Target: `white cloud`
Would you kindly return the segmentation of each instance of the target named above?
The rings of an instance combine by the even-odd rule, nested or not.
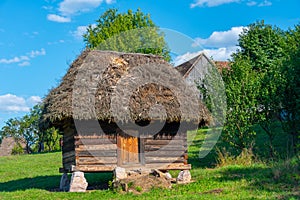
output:
[[[246,27],[241,26],[239,27],[233,27],[229,30],[225,31],[216,31],[212,33],[209,37],[205,39],[201,38],[197,38],[193,41],[195,41],[192,46],[195,47],[200,47],[203,49],[202,50],[195,52],[188,52],[182,55],[177,56],[174,60],[174,62],[176,66],[200,54],[201,53],[205,53],[208,57],[212,57],[215,60],[221,61],[225,61],[231,58],[231,55],[236,52],[239,47],[237,46],[238,44],[238,39],[240,34]]]
[[[115,3],[115,0],[106,0],[106,3],[109,4]]]
[[[12,94],[7,94],[3,95],[0,95],[0,111],[5,112],[27,112],[29,111],[31,107],[40,102],[41,102],[41,98],[38,96],[32,96],[26,99],[22,97],[17,96]]]
[[[18,64],[18,66],[24,67],[25,66],[29,66],[30,64],[30,62],[26,61],[23,62]]]
[[[239,27],[232,27],[230,30],[226,31],[216,31],[212,33],[209,37],[209,38],[204,39],[200,38],[195,38],[195,44],[194,42],[193,46],[202,46],[205,48],[215,48],[228,47],[237,45],[238,41],[239,35],[246,27],[241,26]]]
[[[268,0],[263,0],[263,1],[259,3],[258,1],[250,0],[195,0],[195,3],[190,4],[191,9],[192,8],[199,7],[213,7],[220,6],[225,4],[236,3],[246,3],[247,6],[260,6],[258,7],[267,6],[271,6],[272,4],[272,2]]]
[[[87,30],[88,26],[78,26],[76,30],[77,31],[72,31],[71,34],[77,39],[82,39],[83,34],[85,34]]]
[[[71,31],[71,33],[74,37],[74,38],[78,39],[82,39],[83,33],[84,35],[87,31],[88,26],[78,26],[76,30],[75,31]],[[97,25],[95,24],[90,25],[93,27],[94,27]]]
[[[4,58],[0,59],[0,64],[8,64],[19,63],[21,62],[30,60],[28,56],[18,56],[20,57],[16,57],[9,59]]]
[[[273,3],[267,0],[265,0],[258,5],[260,7],[271,6],[272,4]]]
[[[0,60],[0,64],[16,64],[16,63],[20,66],[29,66],[30,64],[29,60],[30,61],[33,57],[34,58],[38,56],[42,56],[46,55],[46,52],[44,48],[40,49],[42,50],[33,50],[27,53],[25,54],[27,55],[16,56],[12,58],[9,59],[5,58],[1,58]]]
[[[42,101],[41,97],[37,96],[32,96],[27,99],[27,104],[32,105],[36,105],[36,104],[41,102]]]
[[[51,21],[62,23],[70,22],[72,20],[68,17],[65,17],[54,14],[48,14],[47,17],[48,20]]]
[[[87,12],[93,9],[98,7],[102,2],[104,0],[65,0],[59,4],[59,8],[58,10],[65,16],[69,16],[78,13],[83,12]]]
[[[50,45],[54,45],[58,44],[65,43],[65,40],[60,39],[60,40],[52,42],[49,42],[46,44]]]
[[[240,47],[234,46],[230,47],[226,47],[215,49],[207,49],[203,50],[203,54],[204,53],[210,57],[214,60],[219,61],[226,61],[231,58],[231,55],[236,52],[239,48]]]
[[[0,96],[0,111],[12,111],[16,112],[23,111],[29,111],[29,107],[26,104],[26,102],[24,98],[16,96],[17,95],[7,94],[5,95]]]
[[[198,7],[196,6],[201,7],[212,7],[219,6],[224,4],[235,3],[240,2],[240,0],[196,0],[196,2],[190,5],[191,8]]]
[[[63,0],[63,1],[59,3],[58,8],[58,14],[48,14],[47,18],[48,20],[62,23],[65,22],[70,22],[72,16],[77,14],[91,11],[96,8],[98,7],[105,1],[104,0]],[[115,0],[105,0],[106,3],[111,4],[115,2]],[[43,8],[49,10],[48,6]]]
[[[45,10],[53,10],[53,6],[43,6],[41,7]]]
[[[174,60],[174,65],[177,66],[189,60],[202,53],[203,53],[210,58],[211,58],[216,61],[226,61],[230,59],[232,54],[236,52],[238,48],[239,47],[233,46],[231,47],[226,47],[214,49],[205,49],[200,51],[194,52],[188,52],[182,55],[177,56]]]
[[[249,6],[253,6],[257,5],[257,2],[253,1],[248,1],[247,4]]]
[[[32,50],[29,54],[31,58],[33,58],[37,56],[41,56],[46,55],[46,52],[44,48],[43,47],[40,51],[36,50],[34,51]]]

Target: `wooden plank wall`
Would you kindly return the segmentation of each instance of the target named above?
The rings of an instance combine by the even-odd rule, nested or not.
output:
[[[70,169],[72,165],[75,165],[75,147],[74,143],[75,143],[74,137],[75,131],[72,127],[66,127],[64,130],[63,140],[62,153],[63,168],[67,170]]]
[[[161,134],[156,136],[152,138],[146,138],[142,140],[144,140],[144,144],[145,164],[153,164],[158,163],[156,164],[165,163],[182,163],[186,164],[187,162],[187,139],[186,134],[182,133],[179,133],[175,135]]]
[[[75,142],[76,162],[76,166],[88,166],[111,165],[116,165],[117,163],[117,143],[115,134],[111,135],[106,135],[84,136],[75,136]]]

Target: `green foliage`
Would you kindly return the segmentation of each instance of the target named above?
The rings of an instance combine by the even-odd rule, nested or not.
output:
[[[247,140],[248,146],[255,136],[255,131],[251,130],[254,124],[259,124],[268,136],[269,157],[275,157],[273,143],[275,136],[272,126],[278,119],[282,120],[283,128],[293,136],[292,143],[296,147],[300,128],[299,117],[300,88],[299,79],[300,69],[298,72],[299,64],[299,43],[300,29],[298,25],[292,30],[286,32],[274,26],[268,25],[261,21],[250,25],[245,29],[240,36],[239,41],[240,50],[233,55],[233,62],[231,70],[223,74],[225,78],[228,106],[228,120],[225,129],[226,136],[234,136],[227,138],[233,143],[241,143],[240,140]],[[240,85],[244,87],[244,85],[250,86],[246,90],[242,91]],[[235,82],[236,77],[241,78]],[[242,77],[246,77],[245,81]]]
[[[296,146],[299,144],[300,128],[300,25],[296,25],[294,29],[290,29],[287,33],[288,49],[289,56],[282,70],[282,74],[286,77],[286,84],[281,88],[285,89],[283,93],[284,97],[282,101],[283,111],[282,123],[284,128],[286,132],[292,136],[292,145],[296,154],[299,150],[299,147]]]
[[[137,192],[142,192],[142,187],[140,186],[136,186],[135,189]]]
[[[223,126],[225,120],[227,105],[226,99],[225,88],[223,80],[221,75],[217,69],[214,65],[208,65],[211,67],[208,67],[207,72],[203,80],[199,80],[195,83],[200,91],[202,95],[202,99],[213,118],[214,120],[214,126],[218,127]]]
[[[253,128],[253,124],[257,123],[257,115],[258,101],[257,101],[259,93],[260,81],[259,81],[256,73],[252,69],[249,59],[245,59],[241,57],[236,56],[235,60],[231,66],[231,70],[223,72],[223,78],[225,83],[227,100],[227,109],[226,123],[224,127],[223,134],[224,139],[232,146],[241,150],[245,148],[248,149],[253,147],[253,142],[256,134]]]
[[[285,78],[282,74],[281,70],[284,62],[287,56],[286,47],[286,42],[285,33],[279,28],[268,25],[261,21],[250,25],[240,36],[239,43],[241,50],[236,56],[238,55],[246,59],[249,58],[250,63],[260,83],[260,87],[257,88],[258,92],[257,101],[259,108],[257,113],[258,121],[260,125],[268,135],[270,156],[274,158],[273,141],[275,136],[271,126],[276,121],[276,117],[280,112],[282,108],[281,103],[283,96],[282,86],[285,82]]]
[[[236,155],[231,155],[225,148],[221,149],[223,150],[217,149],[217,167],[221,167],[233,165],[248,166],[250,166],[257,162],[257,161],[253,152],[252,149],[243,149],[241,153],[239,155],[235,156]]]
[[[300,156],[298,155],[286,160],[276,163],[274,163],[272,167],[272,171],[274,178],[275,181],[278,182],[290,182],[295,184],[298,185],[300,184]]]
[[[24,152],[24,151],[21,145],[19,144],[21,143],[16,143],[13,148],[11,154],[14,155],[23,154]]]
[[[48,151],[60,150],[59,141],[61,137],[58,132],[55,128],[51,128],[47,130],[41,130],[39,127],[39,122],[42,112],[41,114],[42,109],[42,105],[38,104],[31,109],[29,114],[27,114],[20,118],[15,118],[9,119],[0,131],[0,138],[4,137],[9,136],[13,137],[16,141],[25,140],[26,146],[26,152],[29,153],[35,152],[39,152],[43,151],[42,146],[46,146],[45,150]]]
[[[107,50],[111,50],[123,52],[132,52],[150,54],[159,55],[164,57],[168,62],[171,59],[167,45],[164,39],[164,34],[160,32],[158,28],[151,19],[149,14],[143,14],[139,8],[136,12],[128,9],[127,13],[118,13],[118,9],[109,9],[103,14],[98,18],[96,26],[90,25],[87,30],[87,33],[83,35],[85,43],[88,48],[94,49]]]

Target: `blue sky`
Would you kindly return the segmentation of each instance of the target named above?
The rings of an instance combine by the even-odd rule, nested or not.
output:
[[[169,1],[137,0],[133,1],[125,0],[5,0],[0,0],[0,129],[8,118],[23,116],[31,107],[45,96],[51,88],[56,86],[67,70],[69,65],[84,48],[84,43],[81,36],[84,32],[87,25],[94,24],[96,19],[108,8],[117,8],[121,13],[130,9],[135,10],[139,7],[145,13],[150,13],[152,20],[160,27],[176,31],[192,39],[195,46],[202,47],[189,49],[174,58],[174,62],[178,63],[203,51],[216,60],[226,60],[230,58],[230,54],[236,50],[237,39],[239,34],[245,26],[258,20],[264,19],[266,23],[274,25],[286,30],[300,22],[300,16],[299,12],[300,0],[175,0]]]

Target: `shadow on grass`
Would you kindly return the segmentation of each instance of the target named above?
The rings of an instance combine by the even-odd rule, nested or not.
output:
[[[12,180],[7,182],[0,182],[0,192],[6,192],[23,191],[29,189],[37,189],[46,190],[52,192],[57,192],[59,191],[59,187],[61,175],[53,175],[51,176],[41,176],[30,178],[25,178],[16,180]],[[88,185],[88,190],[103,190],[108,189],[108,184],[109,180],[112,180],[112,173],[96,173],[90,174],[86,173],[85,178],[87,179]],[[69,177],[70,179],[70,174]]]
[[[288,180],[282,180],[278,181],[274,179],[274,176],[270,167],[251,166],[251,167],[234,166],[230,166],[225,168],[220,171],[220,177],[216,177],[215,179],[220,182],[236,181],[245,180],[249,183],[247,186],[243,186],[245,190],[256,191],[266,191],[271,193],[274,192],[280,194],[275,198],[280,199],[300,199],[299,185],[295,184]]]

